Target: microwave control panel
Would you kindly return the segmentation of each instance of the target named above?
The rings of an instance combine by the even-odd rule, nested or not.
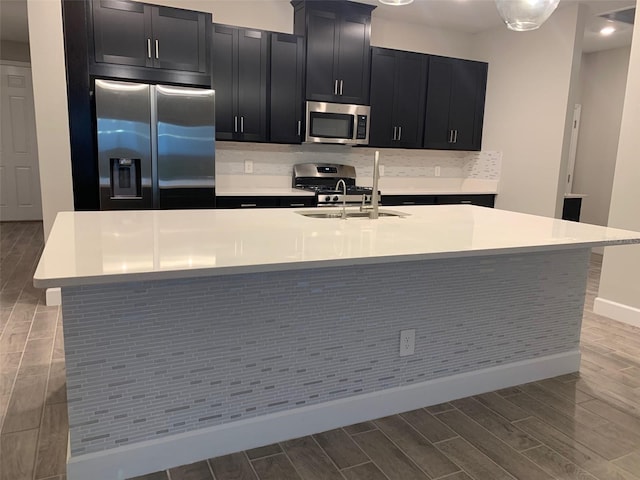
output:
[[[365,115],[357,115],[357,126],[356,139],[366,139],[367,137],[367,116]]]

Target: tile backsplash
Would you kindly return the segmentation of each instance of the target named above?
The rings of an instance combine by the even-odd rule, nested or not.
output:
[[[340,145],[289,145],[235,142],[216,142],[216,175],[244,175],[244,160],[253,161],[253,175],[291,176],[293,164],[315,162],[322,163],[338,163],[356,166],[358,176],[371,177],[373,156],[376,149],[367,147],[352,147]],[[488,180],[500,180],[501,152],[493,151],[469,152],[454,152],[429,150],[391,149],[380,149],[380,164],[384,166],[384,176],[389,177],[435,177],[436,167],[440,167],[440,178],[472,178]]]

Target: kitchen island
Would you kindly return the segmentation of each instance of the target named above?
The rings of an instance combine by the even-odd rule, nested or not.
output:
[[[577,370],[580,362],[579,340],[590,247],[640,243],[640,233],[619,230],[467,205],[393,208],[401,217],[332,219],[308,218],[290,209],[96,212],[59,213],[34,277],[36,287],[62,287],[70,437],[68,479],[122,479],[236,451]],[[401,330],[415,330],[415,354],[404,357],[399,354]]]

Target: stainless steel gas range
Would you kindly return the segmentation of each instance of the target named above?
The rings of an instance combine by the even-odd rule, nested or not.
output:
[[[371,200],[372,189],[368,187],[362,187],[356,186],[356,171],[354,166],[338,164],[307,163],[294,165],[293,176],[293,187],[316,192],[317,206],[340,206],[344,203],[348,205],[356,205],[369,204]]]

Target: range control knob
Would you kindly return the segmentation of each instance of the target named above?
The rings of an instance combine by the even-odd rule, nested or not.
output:
[[[331,200],[331,197],[330,196],[326,196],[325,198],[325,202],[326,200],[327,202]]]
[[[334,202],[336,202],[340,199],[339,198],[338,196],[334,196],[333,199]]]

